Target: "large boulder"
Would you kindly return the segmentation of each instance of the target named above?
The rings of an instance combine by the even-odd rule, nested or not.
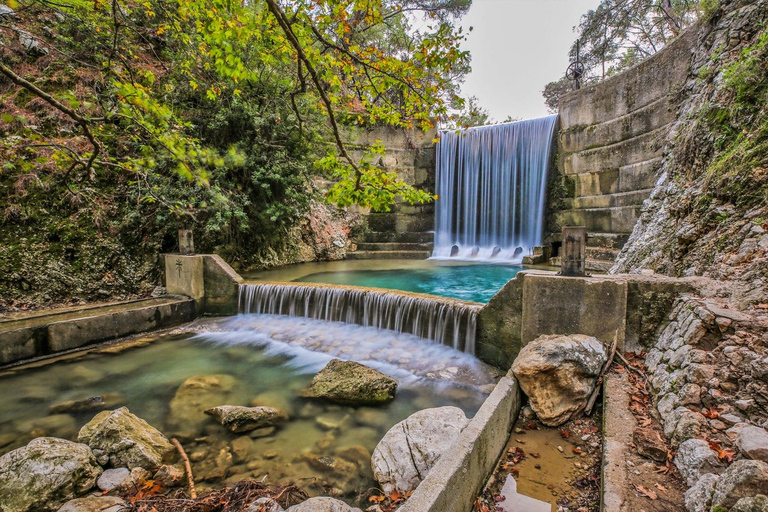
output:
[[[209,420],[204,413],[208,409],[227,402],[236,382],[235,378],[229,375],[222,374],[218,375],[201,375],[190,377],[179,386],[170,404],[170,411],[167,421],[167,425],[171,434],[184,440],[193,439],[202,433],[204,425]]]
[[[250,407],[223,405],[205,411],[205,413],[213,417],[222,425],[232,432],[237,433],[243,433],[265,427],[276,426],[286,421],[288,418],[287,414],[283,411],[269,407]]]
[[[173,446],[163,434],[145,421],[130,413],[127,408],[123,407],[112,411],[103,411],[96,415],[92,420],[82,427],[78,435],[78,441],[88,445],[94,450],[101,450],[106,454],[112,467],[142,468],[152,471],[160,467],[164,459],[174,450]]]
[[[311,498],[299,504],[289,507],[285,512],[361,512],[359,508],[354,508],[339,500],[328,497],[314,497],[316,498]]]
[[[308,398],[317,398],[344,405],[373,405],[387,403],[394,399],[396,389],[398,384],[396,380],[378,371],[356,362],[334,359],[327,364],[312,380],[301,395]]]
[[[88,446],[57,438],[41,437],[31,441],[25,446],[12,451],[0,457],[0,509],[4,512],[42,512],[55,511],[64,503],[93,488],[102,471]]]
[[[529,398],[531,406],[543,424],[550,426],[558,426],[564,423],[583,410],[594,389],[597,378],[607,359],[605,348],[600,341],[593,337],[582,335],[543,335],[531,342],[522,349],[512,365],[512,370],[519,382],[522,390]]]
[[[713,510],[718,507],[727,510],[734,506],[741,498],[753,497],[761,493],[765,493],[768,488],[768,463],[762,461],[748,460],[743,459],[735,462],[723,473],[715,488],[712,503]]]
[[[419,411],[393,426],[380,441],[372,453],[371,464],[374,477],[386,495],[396,490],[404,493],[415,489],[469,422],[462,410],[455,407],[447,406]]]

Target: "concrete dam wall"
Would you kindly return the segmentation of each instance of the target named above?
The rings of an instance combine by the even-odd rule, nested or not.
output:
[[[564,178],[568,194],[563,207],[552,212],[553,236],[565,225],[584,225],[593,237],[587,253],[595,268],[613,261],[630,234],[639,216],[643,201],[648,198],[661,168],[664,144],[673,138],[672,127],[677,115],[680,88],[690,73],[692,52],[696,33],[690,29],[653,56],[627,71],[604,81],[567,94],[560,100],[559,171]]]

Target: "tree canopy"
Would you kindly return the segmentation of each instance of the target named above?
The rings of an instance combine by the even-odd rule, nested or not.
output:
[[[636,64],[657,52],[682,31],[701,17],[714,10],[718,0],[602,0],[598,7],[583,15],[576,30],[578,35],[569,52],[570,59],[575,60],[577,53],[587,69],[582,79],[583,84],[603,80]],[[543,92],[547,106],[552,111],[556,111],[559,97],[573,86],[564,77],[548,84]]]

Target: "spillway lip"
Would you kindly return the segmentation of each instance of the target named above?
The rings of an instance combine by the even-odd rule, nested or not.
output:
[[[287,282],[283,281],[268,281],[255,280],[251,281],[244,281],[240,286],[282,286],[301,287],[317,289],[331,289],[355,291],[367,293],[373,293],[383,295],[397,296],[424,300],[451,306],[479,310],[483,308],[485,304],[477,302],[435,295],[411,292],[400,290],[350,285],[315,283],[309,283],[294,281]]]

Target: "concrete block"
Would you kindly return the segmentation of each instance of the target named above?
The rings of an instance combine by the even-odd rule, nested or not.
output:
[[[559,276],[553,273],[526,273],[523,280],[521,343],[524,345],[544,334],[583,334],[593,336],[609,347],[616,336],[619,348],[623,347],[626,329],[627,297],[627,281],[612,278],[590,277],[583,278]]]
[[[566,174],[576,174],[614,169],[629,165],[638,163],[663,156],[661,150],[669,135],[669,127],[664,127],[618,143],[569,154],[564,157],[564,170]]]
[[[441,457],[405,504],[397,510],[401,512],[465,512],[473,509],[473,503],[504,450],[510,432],[518,415],[521,403],[519,385],[513,375],[510,373],[499,381],[494,390],[468,425]]]
[[[521,340],[523,288],[523,280],[526,272],[521,272],[506,284],[483,308],[478,315],[476,331],[476,356],[486,363],[506,371],[510,368],[512,363],[522,347]]]
[[[657,157],[641,162],[624,166],[619,169],[619,173],[618,192],[627,192],[653,188],[658,177],[662,164],[662,158]]]
[[[165,278],[167,293],[175,295],[184,295],[197,300],[203,298],[205,294],[204,283],[204,259],[202,255],[186,255],[164,254],[165,264]]]
[[[206,315],[219,316],[230,316],[238,313],[238,304],[239,284],[243,283],[243,278],[228,264],[219,255],[204,255],[204,284],[205,298],[203,311]]]
[[[23,328],[0,333],[0,365],[8,364],[20,360],[32,358],[42,354],[44,349],[44,340],[45,334],[44,329],[36,328]]]

